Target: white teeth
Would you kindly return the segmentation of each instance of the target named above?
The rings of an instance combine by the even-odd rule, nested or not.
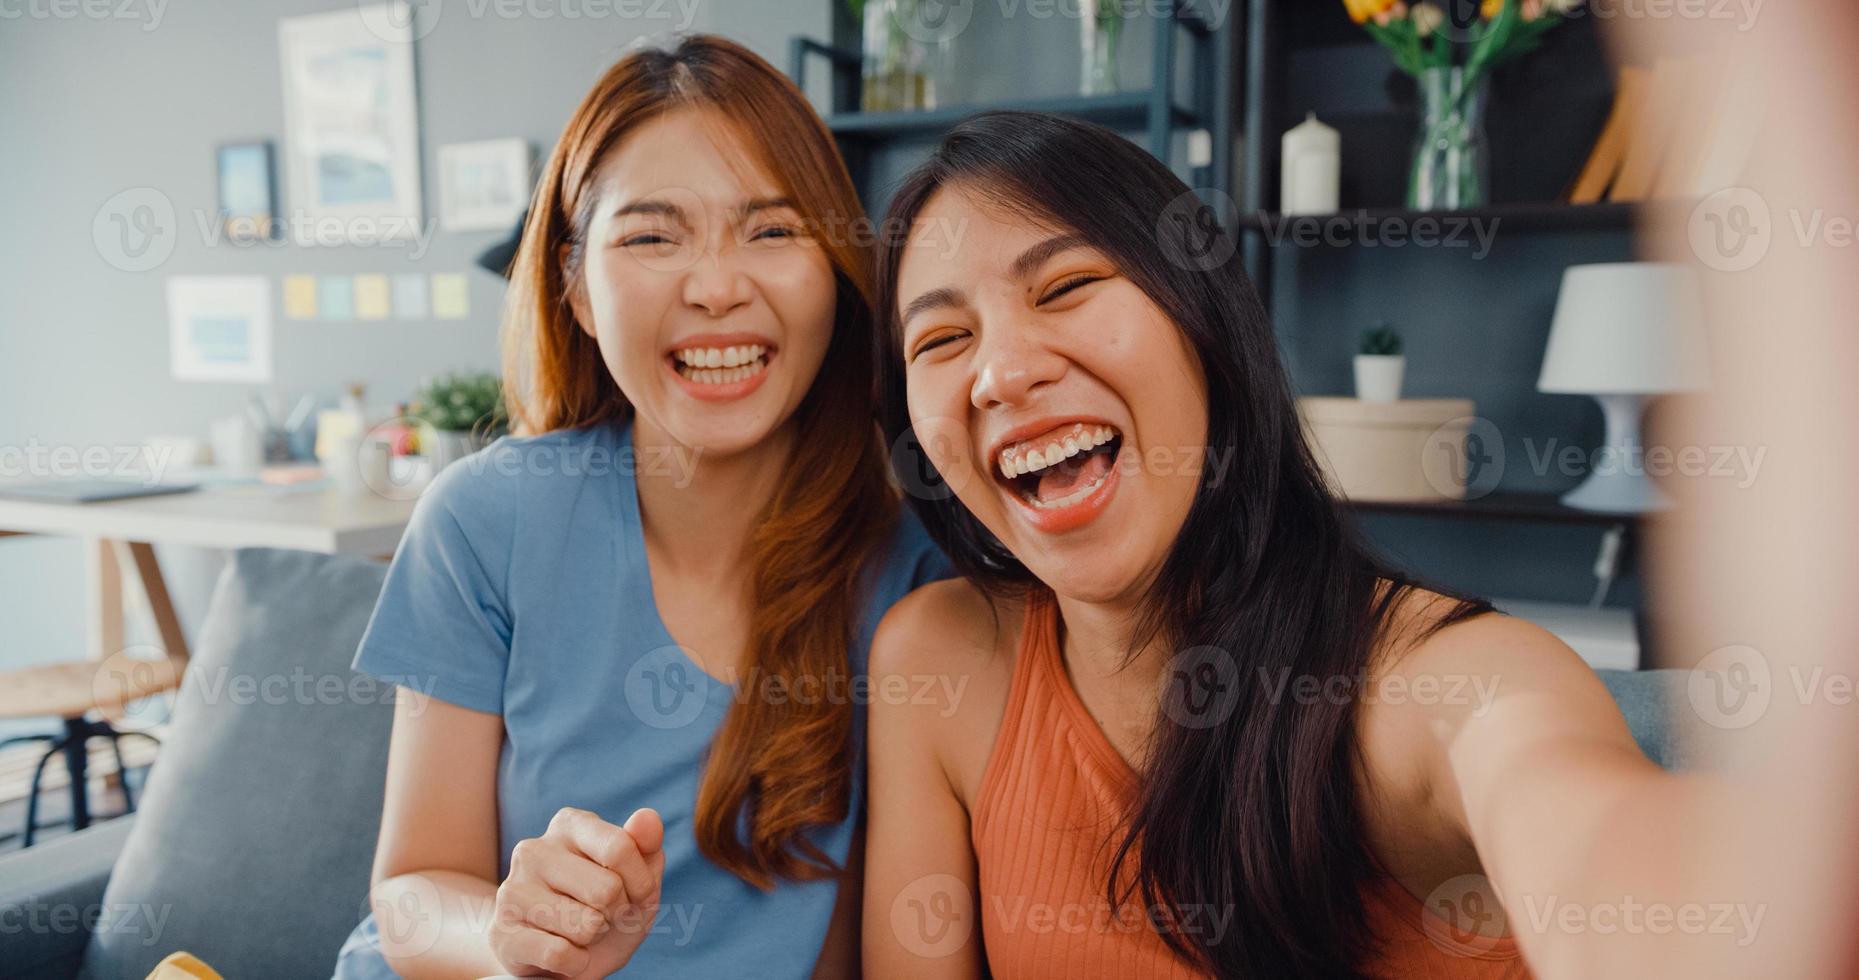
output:
[[[1001,452],[998,462],[1001,472],[1009,479],[1046,468],[1059,462],[1107,443],[1117,436],[1117,430],[1107,425],[1086,425],[1079,422],[1059,441],[1054,441],[1042,448],[1026,449],[1024,443],[1009,447]]]
[[[679,371],[685,378],[696,383],[721,385],[742,381],[757,375],[767,367],[763,356],[766,349],[761,345],[750,345],[746,347],[686,349],[675,352],[676,360],[685,366]]]
[[[1063,497],[1049,501],[1039,499],[1035,494],[1029,493],[1023,495],[1025,500],[1037,509],[1051,510],[1071,506],[1080,502],[1103,486],[1110,474],[1106,473],[1085,486]]]
[[[746,365],[760,359],[766,352],[765,346],[757,344],[733,346],[722,348],[687,348],[676,351],[673,356],[680,363],[697,368],[731,368]]]

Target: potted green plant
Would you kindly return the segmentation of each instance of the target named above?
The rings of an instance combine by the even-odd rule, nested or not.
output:
[[[1368,402],[1388,403],[1399,401],[1403,379],[1405,358],[1402,353],[1402,340],[1397,331],[1384,324],[1364,332],[1353,364],[1357,399]]]
[[[492,373],[449,373],[422,386],[410,412],[421,423],[419,440],[422,453],[431,461],[433,473],[486,445],[506,430],[507,422],[500,379]]]

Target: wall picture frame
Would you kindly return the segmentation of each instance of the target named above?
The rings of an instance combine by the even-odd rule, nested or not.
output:
[[[174,276],[165,281],[170,331],[170,373],[175,380],[264,384],[272,381],[272,311],[270,281],[266,276]]]
[[[447,144],[438,149],[441,215],[441,227],[449,231],[507,230],[524,213],[529,201],[534,158],[529,141],[519,138]]]
[[[280,232],[277,212],[274,149],[269,140],[246,140],[219,144],[215,151],[217,196],[221,228],[229,240],[236,242],[256,242],[275,240]]]
[[[297,244],[366,244],[417,239],[423,218],[420,179],[420,150],[413,56],[413,20],[406,0],[392,0],[281,20],[279,31],[284,100],[286,176]]]

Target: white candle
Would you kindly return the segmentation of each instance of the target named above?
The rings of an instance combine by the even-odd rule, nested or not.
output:
[[[1281,181],[1281,211],[1286,214],[1323,214],[1335,212],[1339,207],[1340,161],[1340,137],[1336,129],[1320,123],[1312,112],[1304,122],[1286,132],[1282,140]]]

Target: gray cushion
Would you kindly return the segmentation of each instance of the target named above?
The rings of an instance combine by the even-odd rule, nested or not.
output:
[[[363,915],[382,801],[393,688],[351,672],[349,665],[385,576],[385,564],[345,557],[258,549],[235,552],[216,587],[158,764],[153,766],[137,819],[105,892],[104,909],[147,910],[124,929],[101,925],[87,946],[82,977],[141,978],[171,951],[188,949],[228,978],[329,978],[338,947]]]
[[[1686,688],[1692,672],[1685,670],[1662,669],[1637,671],[1607,670],[1597,671],[1616,701],[1642,751],[1653,761],[1668,769],[1677,770],[1707,768],[1720,758],[1726,733],[1709,727],[1691,706]]]

